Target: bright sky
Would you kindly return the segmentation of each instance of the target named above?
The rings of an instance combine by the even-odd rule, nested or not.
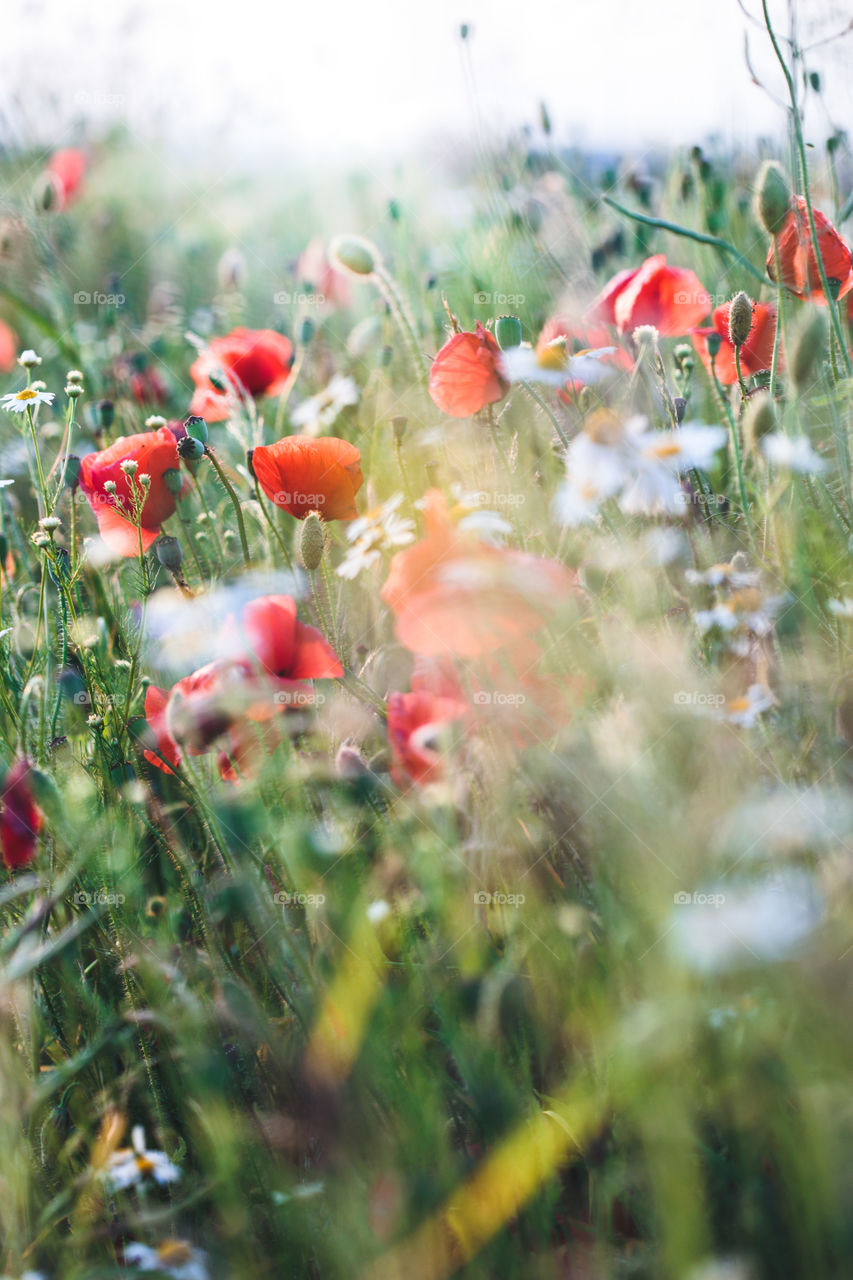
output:
[[[0,60],[0,136],[37,132],[45,141],[77,120],[123,119],[135,130],[158,131],[195,152],[217,150],[222,160],[277,163],[404,152],[428,135],[471,134],[475,116],[458,33],[463,20],[471,24],[470,56],[479,114],[486,127],[498,131],[537,120],[539,100],[547,101],[557,139],[594,146],[636,146],[652,141],[693,142],[715,132],[732,139],[779,132],[783,115],[751,81],[744,63],[744,34],[749,24],[734,0],[471,0],[237,0],[7,0]],[[852,33],[815,54],[815,64],[824,68],[832,111],[841,124],[853,123]],[[833,0],[800,0],[803,30],[823,37],[841,30],[850,19],[850,4]],[[754,62],[776,91],[782,84],[761,31],[750,29]],[[829,133],[820,108],[812,120],[818,143]],[[773,0],[772,9],[785,26],[788,0]],[[756,13],[760,0],[743,0]]]

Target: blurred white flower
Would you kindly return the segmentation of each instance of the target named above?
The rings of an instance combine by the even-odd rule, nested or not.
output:
[[[761,438],[759,448],[766,458],[774,465],[780,468],[803,474],[819,474],[826,470],[828,464],[814,450],[807,436],[790,437],[782,433],[768,433]]]
[[[755,587],[746,587],[731,594],[729,598],[718,602],[708,609],[694,611],[693,620],[700,634],[704,636],[716,630],[727,649],[741,657],[745,657],[756,640],[761,639],[772,631],[776,616],[789,599],[786,595],[766,597]]]
[[[827,603],[827,610],[835,616],[848,619],[853,618],[853,600],[849,597],[844,597],[840,599],[830,599]]]
[[[350,376],[335,374],[324,390],[302,402],[290,415],[291,423],[305,434],[311,436],[319,435],[332,426],[343,409],[358,404],[359,392],[355,382]]]
[[[378,562],[383,552],[415,541],[414,522],[411,518],[398,515],[397,510],[402,501],[402,494],[397,494],[383,504],[349,523],[347,529],[347,538],[350,545],[336,571],[338,575],[352,580],[363,570]]]
[[[688,569],[685,574],[686,581],[692,585],[705,585],[715,587],[724,587],[731,590],[737,590],[750,587],[756,587],[760,580],[758,572],[744,570],[737,565],[737,555],[732,562],[715,564],[708,569],[703,571]]]
[[[523,381],[541,383],[558,387],[565,386],[568,381],[576,381],[588,385],[595,385],[618,372],[613,366],[603,362],[607,356],[614,354],[618,348],[614,346],[582,351],[570,356],[564,338],[558,338],[553,342],[535,349],[526,343],[503,351],[500,360],[502,374],[511,382]]]
[[[130,1242],[124,1249],[124,1260],[141,1271],[156,1271],[174,1278],[174,1280],[209,1280],[209,1272],[207,1268],[204,1253],[193,1248],[184,1241],[171,1239],[163,1241],[156,1249],[137,1242]]]
[[[734,726],[748,728],[753,727],[762,713],[775,705],[776,700],[770,691],[763,685],[756,683],[751,685],[745,695],[728,699],[725,704],[717,713],[718,718]]]
[[[158,1184],[163,1185],[176,1181],[181,1177],[181,1170],[170,1161],[164,1153],[146,1148],[144,1131],[141,1126],[134,1126],[131,1136],[131,1147],[117,1150],[110,1157],[104,1175],[112,1190],[124,1190],[149,1178]]]

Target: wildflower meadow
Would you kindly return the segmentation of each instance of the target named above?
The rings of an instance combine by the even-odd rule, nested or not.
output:
[[[601,163],[557,145],[545,107],[535,128],[476,139],[451,162],[279,184],[273,174],[223,178],[203,205],[130,133],[108,129],[0,151],[0,1273],[17,1280],[105,1280],[142,1273],[189,1280],[848,1280],[853,1266],[853,158],[845,129],[809,112],[824,92],[809,49],[773,18],[777,8],[747,2],[751,43],[772,57],[779,132],[747,149],[685,141],[647,164]]]

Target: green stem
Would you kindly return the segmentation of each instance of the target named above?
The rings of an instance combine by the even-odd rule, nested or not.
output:
[[[251,566],[251,560],[243,515],[239,499],[233,487],[227,477],[213,450],[207,444],[206,449],[206,455],[212,464],[232,503],[237,521],[239,534],[244,562],[247,568]]]
[[[762,283],[768,283],[767,277],[757,270],[733,245],[721,238],[689,229],[668,221],[635,212],[624,207],[608,195],[603,195],[603,202],[630,219],[649,226],[668,231],[676,235],[718,248],[734,257],[746,271]]]
[[[568,449],[570,441],[564,429],[551,409],[531,384],[524,380],[520,380],[520,384],[527,393],[549,418],[564,446]]]

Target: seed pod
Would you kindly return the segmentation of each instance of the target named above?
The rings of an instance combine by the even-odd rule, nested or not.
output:
[[[752,302],[746,293],[742,291],[735,295],[730,304],[729,311],[729,337],[733,346],[740,347],[746,342],[752,327],[753,317],[753,306]]]
[[[326,538],[324,524],[318,512],[310,511],[303,521],[300,530],[298,553],[300,561],[308,571],[314,571],[319,567],[324,554]]]
[[[159,563],[171,573],[175,573],[180,569],[182,562],[182,552],[180,544],[177,538],[167,535],[160,535],[155,544],[155,551]]]
[[[824,312],[814,308],[812,317],[800,332],[794,344],[790,362],[790,371],[792,382],[798,391],[804,390],[814,381],[820,361],[826,348],[827,332],[827,324]]]
[[[769,159],[763,164],[758,176],[756,187],[756,216],[769,234],[776,235],[782,230],[790,209],[791,194],[787,177],[779,164]]]
[[[81,461],[78,456],[69,454],[66,459],[63,474],[63,484],[74,492],[77,488],[79,484]]]
[[[502,351],[519,346],[522,340],[522,328],[520,320],[514,316],[502,316],[497,319],[495,327],[495,336]]]
[[[184,425],[187,436],[204,444],[208,442],[208,429],[204,418],[196,415],[191,415],[185,420]]]
[[[199,460],[205,455],[205,444],[201,441],[189,435],[178,441],[177,447],[179,456],[186,461],[190,462]]]

